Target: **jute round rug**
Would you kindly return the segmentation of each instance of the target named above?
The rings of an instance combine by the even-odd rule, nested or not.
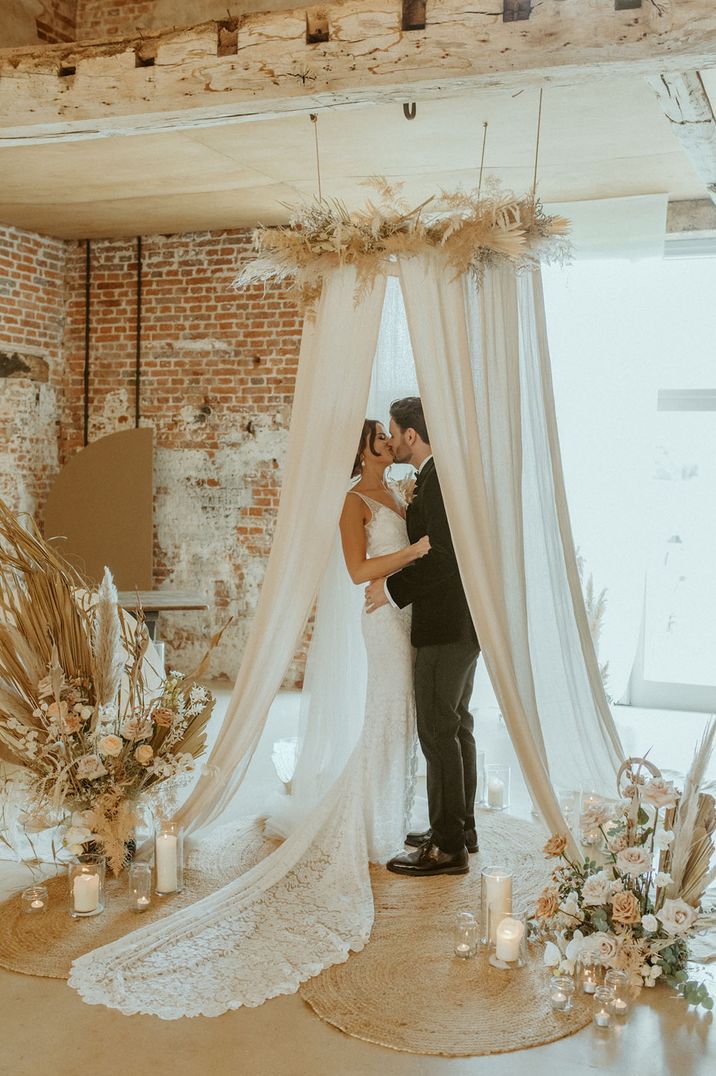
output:
[[[471,961],[453,957],[453,921],[458,912],[469,909],[479,915],[481,866],[497,863],[514,871],[514,896],[518,903],[536,898],[550,871],[541,852],[545,837],[537,827],[507,815],[483,810],[477,819],[481,853],[471,856],[471,873],[466,876],[409,879],[394,875],[380,867],[371,868],[376,916],[370,943],[343,964],[333,966],[301,986],[301,995],[319,1017],[352,1036],[397,1050],[427,1055],[470,1056],[513,1051],[558,1040],[585,1027],[591,1019],[591,1000],[575,994],[575,1006],[569,1014],[551,1012],[541,952],[532,953],[528,965],[517,971],[501,971],[491,967],[483,950]]]
[[[150,921],[156,921],[208,895],[251,867],[276,847],[275,842],[265,840],[257,820],[246,820],[241,823],[219,828],[202,845],[187,856],[184,888],[181,893],[163,897],[153,896],[152,904],[145,912],[138,913],[128,908],[126,874],[117,879],[109,877],[106,886],[107,901],[105,911],[97,916],[71,920],[69,913],[68,882],[64,874],[45,881],[49,894],[48,911],[40,917],[23,913],[19,893],[0,905],[0,966],[13,971],[50,978],[69,978],[71,962],[89,951],[116,940]]]

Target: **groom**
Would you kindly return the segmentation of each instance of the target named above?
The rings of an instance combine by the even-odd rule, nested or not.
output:
[[[411,396],[391,404],[390,442],[397,463],[409,463],[417,468],[417,478],[406,521],[411,544],[427,534],[431,547],[428,554],[385,580],[375,580],[366,589],[366,608],[369,613],[389,602],[401,608],[412,604],[412,642],[416,650],[414,677],[418,735],[427,764],[427,784],[430,830],[406,835],[406,844],[418,850],[393,857],[386,866],[395,873],[412,876],[468,873],[468,852],[478,851],[474,811],[476,787],[476,756],[472,716],[469,710],[479,646],[460,577],[420,398]]]

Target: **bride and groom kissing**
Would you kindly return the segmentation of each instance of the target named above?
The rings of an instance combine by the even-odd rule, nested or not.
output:
[[[389,857],[386,868],[399,875],[416,876],[468,873],[470,853],[478,850],[474,811],[476,788],[476,752],[470,704],[479,646],[460,576],[420,398],[407,397],[391,404],[389,435],[377,420],[365,421],[352,475],[360,478],[347,495],[340,522],[345,564],[354,583],[368,583],[362,625],[368,660],[368,674],[364,739],[367,749],[365,794],[371,816],[367,818],[372,859],[386,857],[379,852],[403,843],[416,849]],[[415,727],[426,762],[429,830],[404,836],[413,802],[415,771],[413,750]],[[385,480],[391,463],[407,463],[416,468],[416,478],[409,504],[398,486]]]

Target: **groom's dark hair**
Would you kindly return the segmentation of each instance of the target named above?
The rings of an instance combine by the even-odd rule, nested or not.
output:
[[[403,431],[411,428],[415,430],[425,444],[430,444],[428,432],[421,401],[419,397],[408,397],[394,401],[390,407],[390,416]]]

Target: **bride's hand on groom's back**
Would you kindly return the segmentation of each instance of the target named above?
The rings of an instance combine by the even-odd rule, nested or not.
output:
[[[414,554],[414,559],[417,560],[429,553],[431,548],[429,537],[427,535],[411,545],[411,550]]]

